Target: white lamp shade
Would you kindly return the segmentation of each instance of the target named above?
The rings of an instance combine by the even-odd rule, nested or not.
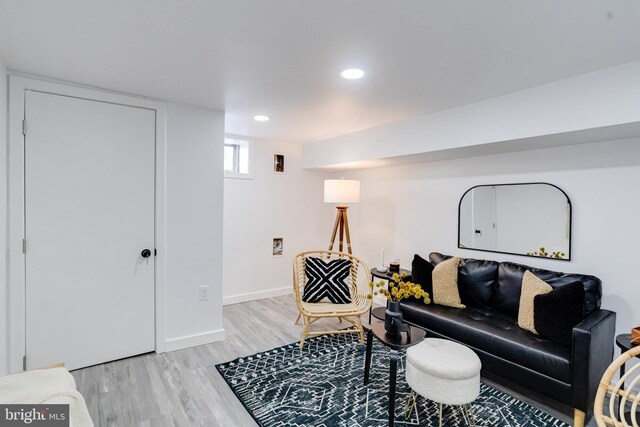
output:
[[[349,180],[338,179],[334,180],[324,180],[324,203],[336,203],[340,204],[349,203],[359,203],[360,199],[360,181],[354,180]]]

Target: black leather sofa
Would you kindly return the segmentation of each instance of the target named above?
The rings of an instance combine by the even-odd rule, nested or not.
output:
[[[458,273],[458,288],[462,301],[466,308],[460,309],[428,304],[413,300],[402,300],[401,307],[405,320],[426,329],[429,336],[451,339],[472,348],[480,357],[484,369],[569,405],[574,408],[574,426],[582,426],[585,415],[592,407],[599,381],[602,375],[612,360],[616,313],[600,308],[602,292],[601,280],[593,276],[563,273],[539,269],[513,263],[461,258]],[[567,348],[544,339],[518,327],[517,318],[522,278],[527,269],[548,283],[554,288],[580,280],[585,288],[584,320],[573,329],[572,348]],[[452,256],[430,253],[429,260],[434,266]]]

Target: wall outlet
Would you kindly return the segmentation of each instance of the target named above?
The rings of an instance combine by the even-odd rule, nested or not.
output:
[[[204,285],[199,287],[199,301],[207,301],[209,300],[209,296],[210,286],[208,285]]]

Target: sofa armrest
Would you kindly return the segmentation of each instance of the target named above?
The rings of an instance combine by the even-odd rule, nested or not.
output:
[[[601,377],[613,359],[614,346],[616,313],[601,309],[588,316],[573,329],[572,356],[572,397],[573,407],[586,413],[591,409]]]

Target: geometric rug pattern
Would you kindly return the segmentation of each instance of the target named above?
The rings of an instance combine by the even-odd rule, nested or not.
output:
[[[325,335],[309,338],[301,351],[295,343],[217,365],[217,369],[246,408],[260,426],[269,427],[299,426],[338,427],[383,426],[387,424],[388,396],[389,349],[374,338],[369,385],[363,385],[365,350],[365,345],[359,343],[357,334],[341,334],[337,335]],[[540,427],[545,426],[569,427],[566,423],[524,402],[485,384],[481,384],[481,394],[473,404],[476,426]],[[401,353],[398,364],[395,426],[438,426],[437,407],[435,403],[419,397],[410,419],[404,420],[404,409],[410,390],[404,378],[405,353]],[[444,406],[443,426],[466,426],[467,424],[458,406]]]

